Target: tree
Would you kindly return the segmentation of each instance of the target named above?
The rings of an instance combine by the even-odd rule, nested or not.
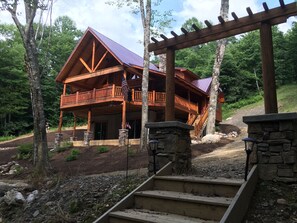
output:
[[[28,82],[24,68],[24,62],[23,57],[24,49],[17,28],[13,25],[0,25],[0,46],[0,99],[1,103],[0,112],[0,135],[18,135],[25,132],[30,127],[31,118],[28,114],[30,107],[28,84]]]
[[[58,122],[59,118],[60,101],[58,100],[61,94],[63,86],[55,82],[55,78],[60,71],[65,62],[71,53],[73,49],[82,35],[82,31],[78,30],[74,22],[68,16],[63,16],[59,17],[54,21],[53,26],[46,26],[44,30],[43,39],[42,44],[40,44],[39,54],[41,71],[41,81],[42,89],[44,100],[44,107],[45,115],[46,119],[50,126],[56,126]],[[65,113],[67,114],[62,118],[65,122],[69,121],[73,121],[73,115]],[[41,37],[37,35],[37,42],[39,42]]]
[[[49,169],[48,152],[45,121],[44,114],[43,99],[41,89],[41,78],[40,67],[38,57],[38,52],[36,43],[35,38],[35,33],[33,23],[36,13],[38,9],[44,10],[45,6],[42,1],[34,0],[24,0],[25,18],[25,24],[23,25],[20,20],[18,16],[19,15],[18,8],[19,0],[1,0],[2,8],[10,13],[15,24],[20,34],[25,50],[25,64],[29,79],[29,80],[32,108],[34,128],[34,162],[37,171],[41,174],[46,174]]]
[[[150,54],[148,50],[148,46],[150,42],[150,37],[152,30],[151,28],[152,24],[156,27],[161,27],[168,26],[170,20],[168,20],[165,16],[161,16],[156,10],[152,10],[152,0],[147,0],[145,5],[143,0],[128,0],[124,1],[118,0],[113,1],[108,1],[107,4],[116,4],[117,7],[123,7],[123,5],[127,5],[127,6],[131,7],[132,12],[136,14],[140,13],[144,33],[143,37],[144,53],[143,59],[144,59],[143,67],[142,84],[142,111],[141,126],[141,130],[140,149],[145,151],[147,143],[147,129],[144,127],[148,120],[148,87],[150,56]],[[156,6],[160,4],[162,0],[156,0],[153,5]],[[164,15],[171,16],[170,11],[165,11]],[[156,34],[156,28],[154,31]]]
[[[219,88],[219,82],[220,68],[223,60],[227,39],[220,39],[222,40],[218,40],[218,44],[216,52],[216,56],[213,68],[212,80],[210,93],[209,106],[208,119],[206,131],[207,134],[213,134],[215,131],[216,110],[217,106],[217,100]],[[224,20],[228,20],[229,2],[229,0],[221,0],[221,7],[220,14]]]

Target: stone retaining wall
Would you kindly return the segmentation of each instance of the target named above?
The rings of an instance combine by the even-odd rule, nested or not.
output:
[[[148,123],[145,125],[149,130],[149,140],[158,140],[158,145],[156,159],[156,169],[158,170],[165,166],[169,161],[173,161],[173,173],[180,173],[185,172],[190,169],[191,165],[191,150],[190,146],[191,142],[190,135],[190,131],[193,127],[181,122],[175,121],[169,121],[167,122],[156,122]],[[150,149],[148,147],[149,159],[149,164],[148,168],[149,170],[149,174],[153,174],[153,155]]]
[[[257,140],[255,148],[251,156],[251,163],[258,164],[259,170],[259,178],[265,180],[275,180],[289,182],[297,182],[297,113],[285,113],[281,114],[271,114],[256,116],[251,116],[243,117],[243,121],[248,125],[248,136]]]

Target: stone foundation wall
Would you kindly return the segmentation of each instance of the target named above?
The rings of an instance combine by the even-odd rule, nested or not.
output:
[[[248,116],[243,118],[243,121],[248,124],[248,136],[257,140],[255,148],[251,156],[251,163],[258,164],[259,170],[259,178],[265,180],[275,180],[289,182],[297,182],[297,113],[285,113],[281,114],[272,114],[256,116]]]
[[[126,142],[128,138],[128,129],[119,129],[119,146],[125,146],[126,144]]]
[[[90,146],[90,140],[94,139],[93,138],[93,132],[87,131],[85,131],[84,134],[84,145],[86,146]]]
[[[190,146],[191,142],[190,135],[190,131],[193,127],[181,122],[173,121],[168,122],[163,122],[147,123],[146,126],[149,130],[149,140],[158,140],[158,145],[156,159],[156,169],[159,170],[170,161],[173,161],[173,173],[180,173],[188,171],[191,167],[191,150]],[[150,176],[153,172],[153,155],[150,149],[148,147],[149,159],[149,165],[148,167]]]
[[[60,147],[61,143],[63,140],[63,134],[61,133],[56,133],[55,136],[54,149],[58,149]]]

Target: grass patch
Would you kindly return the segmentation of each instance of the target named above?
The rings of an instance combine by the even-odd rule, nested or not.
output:
[[[98,153],[105,153],[109,151],[109,148],[108,147],[100,146],[102,147],[97,147],[96,149]]]
[[[292,84],[290,85],[286,85],[279,88],[277,92],[277,96],[278,102],[279,112],[283,112],[281,113],[288,112],[296,112],[297,108],[297,96],[296,98],[297,92],[297,86],[296,84]]]
[[[246,106],[250,105],[254,106],[259,103],[263,103],[263,96],[258,94],[253,96],[252,96],[246,99],[243,99],[235,103],[229,104],[225,103],[222,108],[223,116],[223,120],[227,119],[227,118],[232,116],[236,111],[236,110]]]
[[[11,140],[17,137],[13,136],[1,136],[0,138],[0,142]]]
[[[17,159],[21,160],[25,160],[31,158],[31,157],[33,153],[33,145],[32,143],[29,143],[25,144],[20,145],[22,146],[17,147]]]

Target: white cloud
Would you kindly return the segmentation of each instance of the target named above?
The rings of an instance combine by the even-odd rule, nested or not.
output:
[[[179,19],[177,20],[181,21],[178,28],[188,19],[192,17],[196,17],[199,21],[204,22],[205,20],[209,20],[210,21],[214,24],[219,24],[218,17],[220,14],[220,6],[221,0],[209,0],[205,1],[189,0],[184,0],[183,3],[183,10],[180,12],[175,14]],[[231,16],[231,12],[235,12],[238,17],[240,17],[247,16],[246,8],[249,7],[251,8],[253,12],[257,12],[259,9],[256,3],[256,0],[230,0],[229,3],[229,20],[233,19]]]
[[[106,0],[58,0],[54,2],[52,17],[54,21],[58,16],[62,16],[66,15],[75,21],[77,28],[84,31],[90,26],[99,32],[141,56],[143,55],[143,48],[139,41],[143,39],[143,33],[141,20],[130,12],[129,8],[125,7],[119,9],[114,6],[112,6],[105,4]],[[14,23],[9,13],[5,11],[0,11],[0,23]],[[19,6],[20,13],[24,7]],[[21,13],[21,22],[24,16]],[[36,16],[36,22],[39,18],[39,15]]]
[[[141,46],[138,42],[142,39],[142,27],[141,20],[132,15],[128,8],[124,7],[125,8],[118,9],[114,6],[112,6],[105,4],[105,0],[103,1],[89,0],[91,1],[70,0],[65,1],[57,1],[54,6],[53,17],[56,18],[59,16],[66,15],[75,21],[78,28],[84,31],[88,26],[93,28],[104,35],[115,41],[128,48],[132,51],[141,55],[143,51]]]

